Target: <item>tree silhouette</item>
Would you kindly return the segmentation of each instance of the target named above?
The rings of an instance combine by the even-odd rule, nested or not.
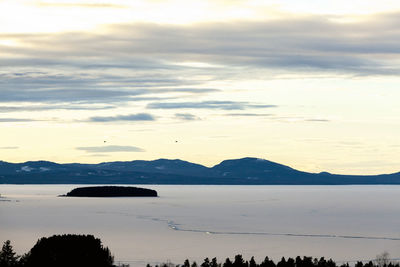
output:
[[[27,253],[21,257],[16,255],[9,240],[5,241],[0,252],[0,267],[72,267],[88,267],[92,266],[101,267],[116,267],[113,264],[113,257],[107,247],[103,247],[100,240],[91,235],[56,235],[46,238],[39,239],[32,249]],[[258,265],[253,256],[249,261],[245,261],[240,254],[235,256],[233,263],[228,257],[223,264],[217,262],[215,256],[211,261],[206,257],[200,267],[297,267],[337,267],[336,263],[331,259],[327,260],[323,257],[318,259],[304,256],[302,259],[299,255],[294,259],[289,257],[286,261],[285,256],[276,264],[267,257]],[[399,263],[390,262],[389,253],[383,253],[377,256],[376,260],[365,263],[358,261],[354,267],[400,267]],[[175,265],[170,262],[154,266],[156,267],[199,267],[195,261],[191,264],[187,258],[182,265]],[[349,267],[349,263],[344,263],[339,267]],[[130,265],[117,265],[121,267]],[[146,267],[152,267],[149,263]]]
[[[285,257],[282,257],[281,261],[277,263],[277,267],[286,267],[286,261]]]
[[[257,265],[254,259],[254,257],[251,257],[249,264],[249,267],[257,267]]]
[[[377,255],[375,260],[378,267],[381,267],[388,266],[389,262],[390,262],[389,257],[389,253],[385,251],[381,254]]]
[[[6,240],[8,241],[5,241],[0,252],[0,267],[8,267],[17,266],[18,262],[18,258],[19,258],[13,250],[10,240]]]
[[[271,261],[267,255],[264,260],[260,265],[260,267],[276,267],[275,263],[272,260]]]
[[[233,265],[233,264],[229,258],[226,258],[225,263],[224,262],[223,267],[232,267]]]
[[[247,264],[245,263],[243,258],[242,255],[239,254],[235,256],[235,259],[233,263],[233,267],[247,267]]]
[[[77,267],[85,266],[108,267],[113,266],[113,258],[108,248],[103,247],[100,240],[91,235],[56,235],[48,238],[41,238],[25,257],[25,266],[32,267],[38,266],[45,267],[51,267],[55,266],[60,267],[68,267],[72,266]]]
[[[204,261],[200,266],[203,267],[210,267],[210,263],[209,258],[205,258]]]
[[[217,258],[215,257],[214,257],[211,262],[210,265],[210,267],[219,267],[220,266],[217,262]]]

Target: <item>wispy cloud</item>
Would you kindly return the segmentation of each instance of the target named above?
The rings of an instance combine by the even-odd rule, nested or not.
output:
[[[314,122],[330,122],[330,120],[326,119],[305,119],[305,121]]]
[[[303,122],[319,122],[323,123],[327,122],[331,122],[331,120],[327,119],[301,117],[299,116],[273,116],[269,118],[272,120],[276,120],[276,121],[292,123]]]
[[[80,150],[90,153],[102,153],[121,152],[144,152],[145,150],[141,148],[133,146],[125,146],[113,145],[107,145],[109,146],[104,146],[84,147],[78,147],[75,149]]]
[[[266,117],[273,116],[273,114],[269,114],[255,113],[229,113],[224,115],[226,115],[226,116],[243,117]]]
[[[89,118],[89,121],[94,122],[104,122],[123,121],[152,121],[156,120],[154,116],[148,113],[139,113],[137,114],[122,115],[112,116],[98,116]]]
[[[233,110],[241,110],[249,108],[271,108],[278,107],[275,105],[271,105],[255,104],[247,102],[223,101],[204,101],[200,102],[157,102],[148,104],[146,108],[153,109],[210,109]]]
[[[3,122],[26,122],[39,121],[34,119],[18,118],[0,118],[0,123]]]
[[[0,149],[8,150],[12,150],[19,149],[19,147],[15,146],[7,146],[3,147],[0,147]]]
[[[107,157],[110,155],[101,153],[97,153],[95,154],[91,154],[88,156],[93,157]]]
[[[176,113],[175,116],[177,119],[184,120],[188,121],[199,120],[200,118],[192,114],[188,113]]]
[[[115,106],[107,105],[99,105],[77,104],[63,105],[59,104],[49,104],[45,105],[26,105],[20,106],[22,105],[16,106],[0,106],[0,112],[8,112],[6,113],[15,112],[38,111],[55,110],[106,110],[115,108]]]
[[[75,3],[61,2],[57,3],[51,2],[46,2],[42,1],[37,3],[37,5],[41,7],[67,7],[86,8],[126,8],[126,6],[113,4],[99,3],[89,3],[91,2],[83,3]]]
[[[110,103],[114,103],[171,99],[174,94],[181,94],[194,95],[214,93],[220,90],[213,88],[202,88],[188,87],[189,82],[187,81],[160,74],[157,78],[153,77],[149,77],[147,73],[141,74],[130,73],[130,77],[114,74],[114,70],[100,71],[93,70],[94,73],[80,73],[84,67],[77,65],[77,73],[66,71],[62,74],[52,74],[52,70],[45,69],[41,72],[20,72],[0,73],[0,102],[24,102],[47,103],[48,109],[86,109],[95,109],[94,104],[99,104],[110,107]],[[193,80],[190,85],[198,83]],[[65,103],[73,103],[73,105],[65,105]]]

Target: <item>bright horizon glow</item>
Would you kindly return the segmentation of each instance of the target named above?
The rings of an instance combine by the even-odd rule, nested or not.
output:
[[[306,16],[310,15],[335,16],[343,16],[348,17],[345,21],[354,21],[359,15],[365,16],[400,10],[400,3],[396,1],[381,1],[377,2],[373,0],[367,1],[354,1],[350,4],[345,0],[331,2],[327,1],[315,1],[311,0],[295,1],[290,0],[282,1],[273,0],[265,1],[226,1],[222,0],[216,1],[185,1],[181,0],[161,1],[142,0],[138,1],[87,1],[62,1],[2,0],[0,4],[0,33],[44,33],[49,32],[93,30],[109,24],[140,22],[166,24],[188,24],[210,22],[227,22],[236,20],[254,20],[254,21],[284,18],[288,16]]]

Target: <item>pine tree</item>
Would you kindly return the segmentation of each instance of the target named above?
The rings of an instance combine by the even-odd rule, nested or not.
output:
[[[6,240],[8,241],[5,241],[0,252],[0,267],[8,267],[17,266],[18,262],[18,258],[19,258],[13,250],[12,246],[11,245],[10,240]]]
[[[255,261],[254,257],[251,257],[250,264],[249,262],[249,267],[257,267],[257,265]]]
[[[233,264],[229,258],[226,258],[226,260],[224,264],[223,263],[223,267],[232,267],[233,265]]]

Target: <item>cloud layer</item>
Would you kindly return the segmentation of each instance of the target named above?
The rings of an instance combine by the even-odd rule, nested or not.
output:
[[[162,70],[180,68],[167,62],[176,62],[193,61],[235,66],[251,66],[255,67],[293,69],[305,71],[310,69],[367,75],[376,74],[387,74],[392,75],[398,73],[398,67],[393,66],[393,56],[397,57],[400,51],[398,44],[399,34],[399,13],[387,13],[368,17],[367,19],[354,22],[344,22],[347,17],[304,16],[300,17],[290,16],[284,19],[261,21],[256,22],[242,21],[227,23],[200,23],[189,26],[151,24],[139,23],[110,26],[105,34],[75,33],[66,33],[54,35],[2,35],[1,38],[9,38],[30,43],[30,47],[1,47],[5,55],[1,62],[10,66],[33,65],[86,67],[92,69],[117,68],[122,69],[155,69]],[[153,77],[148,83],[168,83],[171,81]],[[18,54],[18,58],[7,57],[7,55]],[[71,56],[61,59],[67,52]]]
[[[223,101],[203,101],[201,102],[157,102],[148,104],[146,108],[153,109],[210,109],[233,110],[241,110],[249,108],[273,108],[278,106],[272,105],[254,104],[247,102]]]
[[[106,146],[102,146],[82,147],[78,147],[75,149],[91,153],[102,153],[121,152],[144,152],[145,150],[141,148],[133,146],[123,146],[113,145],[110,145]]]
[[[155,119],[156,118],[152,115],[148,113],[140,113],[136,114],[123,115],[111,116],[105,116],[101,117],[101,116],[96,117],[92,117],[88,120],[90,121],[95,122],[104,122],[123,121],[154,121]]]
[[[387,13],[368,17],[364,20],[345,22],[346,17],[325,17],[317,15],[301,16],[288,16],[287,18],[261,21],[244,21],[205,23],[199,23],[188,26],[144,23],[122,24],[109,26],[102,32],[95,33],[83,32],[74,32],[54,34],[0,34],[0,39],[11,40],[17,45],[0,45],[1,54],[0,59],[0,102],[30,102],[60,104],[64,103],[87,104],[102,104],[146,101],[151,109],[193,108],[214,109],[238,109],[263,107],[252,104],[213,102],[209,100],[201,102],[164,102],[148,103],[151,100],[163,100],[185,96],[209,95],[226,90],[222,88],[204,88],[205,83],[213,80],[245,78],[243,70],[271,70],[280,72],[311,73],[332,73],[346,75],[397,75],[400,69],[398,64],[400,49],[398,45],[400,40],[399,13]]]

